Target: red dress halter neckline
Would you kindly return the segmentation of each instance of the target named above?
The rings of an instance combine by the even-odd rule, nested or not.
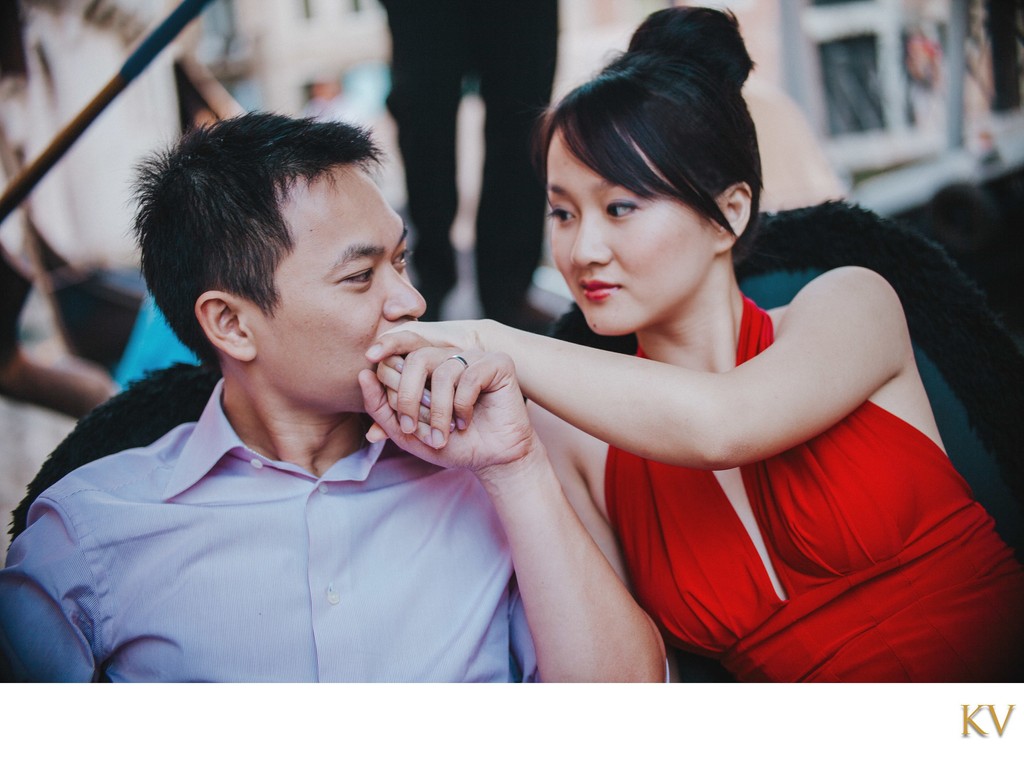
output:
[[[780,599],[748,534],[712,472],[661,464],[610,447],[605,480],[609,516],[621,543],[636,597],[660,626],[670,644],[718,658],[741,681],[1005,681],[1019,661],[1024,635],[1024,571],[995,531],[993,521],[939,447],[917,429],[869,401],[832,428],[789,451],[741,468],[743,483],[774,568],[789,599]],[[769,314],[745,297],[736,364],[763,352],[774,340]]]

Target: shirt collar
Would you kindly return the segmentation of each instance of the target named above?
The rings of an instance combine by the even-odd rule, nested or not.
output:
[[[206,475],[226,455],[236,450],[247,456],[258,458],[267,465],[312,477],[310,473],[292,464],[272,460],[249,449],[239,437],[225,415],[221,402],[224,380],[220,379],[214,389],[203,411],[182,448],[163,493],[163,499],[171,499],[193,486]],[[321,480],[341,480],[364,481],[379,458],[386,441],[381,441],[364,447],[355,453],[341,459],[329,468]]]

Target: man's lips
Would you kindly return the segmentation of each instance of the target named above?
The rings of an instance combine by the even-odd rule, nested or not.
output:
[[[610,297],[615,291],[619,289],[618,285],[598,280],[585,280],[580,282],[581,287],[584,295],[588,300],[595,301],[601,301]]]

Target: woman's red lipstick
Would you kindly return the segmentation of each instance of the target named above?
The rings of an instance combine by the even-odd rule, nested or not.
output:
[[[618,285],[598,280],[583,280],[580,284],[586,298],[591,301],[596,302],[602,301],[610,297],[615,291],[619,289]]]

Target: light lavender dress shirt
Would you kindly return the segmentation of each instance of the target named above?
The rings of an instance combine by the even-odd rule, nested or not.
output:
[[[297,466],[265,458],[245,447],[222,412],[218,385],[198,422],[181,425],[148,447],[124,451],[82,466],[45,492],[29,511],[29,526],[13,543],[0,578],[0,642],[18,679],[57,681],[369,681],[429,682],[536,680],[536,658],[515,585],[507,540],[489,499],[470,472],[441,469],[409,456],[390,443],[372,444],[339,461],[319,479]]]

